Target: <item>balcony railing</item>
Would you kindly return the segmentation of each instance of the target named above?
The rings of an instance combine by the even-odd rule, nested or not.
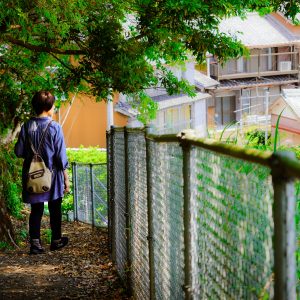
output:
[[[268,76],[280,75],[293,74],[298,74],[299,58],[299,52],[280,52],[282,53],[260,54],[253,54],[248,57],[244,57],[237,59],[232,59],[227,62],[222,66],[216,59],[215,61],[211,60],[210,65],[210,75],[218,80],[245,78]]]

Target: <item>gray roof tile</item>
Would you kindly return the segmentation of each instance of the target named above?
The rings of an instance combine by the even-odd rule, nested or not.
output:
[[[272,76],[256,78],[239,79],[231,80],[224,80],[220,81],[220,84],[217,89],[226,89],[237,88],[247,86],[252,87],[250,86],[271,85],[278,85],[291,83],[296,82],[294,83],[298,82],[298,80],[297,76],[289,75],[281,75],[279,76]]]

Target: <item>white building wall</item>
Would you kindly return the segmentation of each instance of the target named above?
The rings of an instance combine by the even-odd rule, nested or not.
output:
[[[199,137],[206,137],[207,133],[207,126],[206,99],[202,99],[194,103],[192,109],[193,124],[192,126],[193,128],[196,132]]]
[[[186,79],[191,85],[194,85],[195,83],[195,78],[194,80],[195,74],[195,62],[193,61],[188,61],[190,62],[186,62],[186,63],[182,70],[182,79]]]
[[[128,117],[127,127],[134,128],[144,127],[144,124],[142,123],[134,117],[130,117],[129,119]]]

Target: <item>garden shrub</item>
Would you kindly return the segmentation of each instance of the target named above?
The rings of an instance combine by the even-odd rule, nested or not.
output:
[[[106,151],[102,151],[98,148],[94,147],[85,148],[81,145],[79,149],[67,149],[67,154],[70,165],[72,162],[81,163],[105,163],[106,161]]]
[[[260,148],[259,146],[265,146],[265,131],[259,130],[253,130],[251,131],[246,133],[247,145]],[[268,133],[267,141],[267,145],[270,145],[271,143],[271,139],[270,141],[271,135],[272,134]]]

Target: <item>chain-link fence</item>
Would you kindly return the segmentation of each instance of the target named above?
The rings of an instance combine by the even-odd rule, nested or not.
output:
[[[152,170],[149,182],[151,189],[152,229],[154,261],[153,265],[154,271],[154,280],[155,284],[154,295],[156,299],[182,299],[184,295],[182,287],[184,280],[184,261],[183,250],[184,246],[183,235],[183,193],[182,188],[183,184],[182,173],[182,156],[180,147],[174,143],[156,143],[153,141],[149,141],[149,153],[151,169]]]
[[[128,160],[126,164],[127,168],[126,173],[128,177],[128,191],[127,189],[130,219],[131,221],[129,225],[131,234],[129,236],[129,256],[131,267],[131,280],[132,290],[136,299],[146,299],[149,292],[149,253],[147,237],[148,235],[147,195],[146,158],[146,151],[144,133],[142,132],[137,134],[128,132],[125,137],[125,142],[127,142],[126,153]],[[130,168],[129,165],[137,166],[134,168]]]
[[[273,195],[272,182],[269,169],[260,165],[229,157],[198,147],[193,147],[191,151],[191,185],[197,187],[192,189],[192,219],[199,220],[193,224],[192,237],[194,245],[192,256],[195,260],[192,265],[194,266],[193,277],[194,295],[199,299],[258,299],[273,294],[272,270],[273,266],[273,256],[272,239],[274,231],[272,217]]]
[[[107,168],[106,164],[81,164],[73,163],[72,166],[73,188],[74,196],[74,220],[76,220],[96,226],[101,227],[107,227],[108,223],[108,215],[107,192]]]
[[[113,258],[116,263],[117,267],[123,280],[127,279],[126,274],[128,270],[127,262],[128,264],[128,244],[126,243],[127,237],[127,229],[128,211],[126,208],[126,194],[125,187],[126,189],[125,180],[125,154],[124,131],[115,131],[113,134],[112,146],[113,150],[111,154],[113,157],[113,163],[112,170],[114,179],[113,196],[112,195],[113,203],[114,218],[113,233],[114,238],[113,245]]]
[[[296,247],[295,217],[299,244],[300,222],[300,193],[299,184],[294,182],[293,177],[300,177],[300,164],[294,159],[282,154],[276,154],[243,149],[233,146],[200,141],[188,135],[179,138],[173,135],[157,136],[146,134],[143,129],[115,128],[108,133],[110,149],[108,157],[110,174],[109,207],[114,213],[110,222],[112,228],[111,235],[113,257],[121,277],[130,285],[134,299],[271,299],[296,299],[296,270],[300,280],[300,249]],[[298,206],[295,215],[295,198]]]

